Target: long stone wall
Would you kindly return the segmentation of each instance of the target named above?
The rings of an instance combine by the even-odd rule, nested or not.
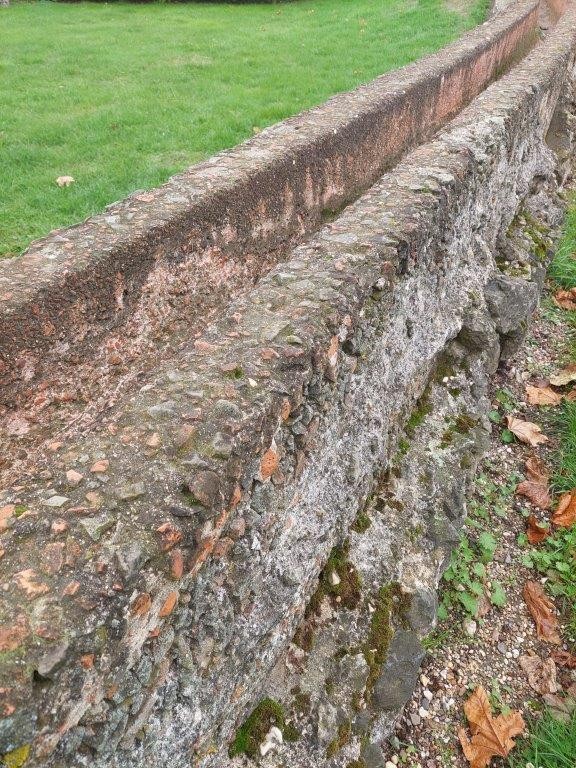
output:
[[[34,398],[36,383],[50,376],[55,367],[67,366],[70,372],[86,356],[93,364],[96,347],[103,346],[102,367],[110,360],[109,345],[114,347],[113,355],[155,354],[154,339],[168,327],[172,336],[176,325],[189,337],[192,326],[199,327],[228,299],[249,286],[289,252],[290,247],[366,189],[405,151],[433,134],[535,42],[537,31],[537,0],[520,0],[514,7],[433,56],[378,79],[348,94],[338,95],[324,105],[265,130],[255,138],[194,167],[156,190],[139,192],[76,227],[60,231],[32,245],[23,257],[0,263],[0,373],[0,402],[13,409]]]
[[[428,136],[475,95],[475,99],[433,139],[414,150],[329,222],[318,228],[324,192],[312,191],[307,240],[288,249],[296,235],[284,206],[261,214],[257,248],[276,254],[231,288],[234,236],[217,261],[229,299],[201,324],[203,284],[183,281],[175,293],[177,308],[190,307],[178,323],[158,295],[177,238],[194,243],[191,227],[142,235],[143,220],[116,219],[119,241],[143,244],[128,274],[122,265],[113,295],[119,315],[110,315],[106,280],[85,284],[82,308],[69,280],[115,253],[87,249],[82,263],[74,261],[105,221],[96,220],[32,250],[22,262],[3,266],[4,317],[15,317],[34,291],[22,283],[25,271],[55,257],[34,300],[36,321],[7,333],[8,367],[13,395],[4,415],[11,452],[3,468],[7,488],[0,495],[0,690],[0,751],[24,766],[222,766],[245,761],[227,754],[237,729],[263,699],[274,699],[285,737],[300,736],[263,758],[263,765],[344,766],[355,760],[378,767],[380,744],[409,695],[422,653],[420,640],[434,624],[437,582],[463,517],[466,489],[488,429],[488,377],[518,343],[537,301],[551,236],[562,212],[557,186],[565,179],[572,144],[576,11],[570,4],[543,42],[511,71],[477,95],[497,71],[486,63],[487,40],[496,40],[506,62],[532,38],[537,6],[520,2],[454,48],[467,63],[449,71],[485,73],[477,86],[448,87],[462,96],[427,111],[438,119],[391,153],[381,133],[353,148],[339,172],[365,162],[361,182],[334,184],[333,199],[356,196],[410,145]],[[84,403],[74,382],[55,400],[42,355],[62,373],[56,392],[72,371],[97,371],[74,346],[72,322],[90,307],[96,315],[79,347],[104,339],[108,365],[102,400]],[[155,365],[138,347],[128,355],[115,322],[158,330],[149,337]],[[258,165],[263,144],[252,142],[190,172],[196,180],[238,157]],[[385,79],[309,114],[324,114],[338,104],[345,134],[346,99],[361,99]],[[125,286],[144,283],[155,275],[136,312]],[[50,301],[54,276],[59,274],[63,311]],[[277,195],[284,177],[271,174],[264,188]],[[35,351],[37,323],[53,323]],[[177,180],[150,196],[166,199],[181,182]],[[252,179],[252,202],[262,199],[258,171]],[[203,261],[193,249],[173,262]],[[291,133],[299,118],[271,130]],[[447,98],[441,75],[433,98]],[[316,163],[318,144],[301,155]],[[223,297],[208,280],[205,294]],[[159,205],[158,223],[170,218]],[[61,260],[70,243],[71,263]]]

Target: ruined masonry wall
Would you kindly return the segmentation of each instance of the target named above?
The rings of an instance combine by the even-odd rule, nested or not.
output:
[[[68,433],[0,492],[0,752],[20,764],[55,768],[220,767],[245,761],[227,754],[237,729],[266,695],[274,699],[300,738],[264,760],[264,766],[344,766],[356,759],[371,767],[381,765],[379,745],[410,693],[422,654],[420,640],[435,623],[435,588],[464,515],[465,493],[488,430],[488,377],[519,342],[537,301],[552,233],[562,214],[558,189],[572,145],[576,43],[576,9],[570,4],[545,40],[517,66],[485,90],[433,139],[411,152],[330,223],[295,248],[249,290],[233,298],[195,339],[185,340],[101,413],[92,428]],[[350,581],[343,606],[331,589],[331,571]]]

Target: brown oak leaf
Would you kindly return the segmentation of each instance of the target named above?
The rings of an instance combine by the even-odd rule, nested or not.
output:
[[[539,525],[535,516],[532,513],[527,520],[527,536],[529,543],[534,545],[539,543],[546,539],[550,534],[548,529]]]
[[[563,494],[560,499],[557,508],[552,517],[552,523],[559,527],[571,527],[576,521],[576,489],[575,489]]]
[[[520,712],[513,711],[508,714],[494,717],[486,692],[482,686],[478,686],[464,705],[464,709],[473,738],[469,738],[464,728],[459,729],[458,734],[465,756],[470,764],[470,768],[486,768],[494,756],[506,757],[515,745],[513,738],[524,730],[525,724]]]
[[[538,638],[546,642],[561,645],[561,640],[558,631],[558,620],[553,603],[545,594],[542,585],[537,582],[528,580],[525,584],[523,590],[523,597],[536,624]]]
[[[543,434],[540,427],[534,423],[521,420],[513,416],[508,415],[507,420],[508,428],[520,441],[528,444],[534,447],[542,443],[548,442],[549,438]]]
[[[531,385],[526,385],[526,390],[527,402],[531,405],[537,405],[558,406],[562,401],[562,396],[548,386],[544,387],[538,387]]]

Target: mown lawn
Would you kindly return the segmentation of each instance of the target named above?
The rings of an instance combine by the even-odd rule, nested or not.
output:
[[[256,130],[441,47],[484,17],[487,0],[469,0],[465,12],[449,11],[442,0],[305,0],[273,5],[74,3],[14,2],[10,8],[0,10],[0,256],[19,254],[30,241],[57,227],[72,224],[137,189],[155,186],[189,165],[250,136]],[[54,182],[61,175],[73,176],[75,184],[61,189]]]

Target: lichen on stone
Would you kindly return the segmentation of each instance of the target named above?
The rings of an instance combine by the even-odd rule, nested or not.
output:
[[[7,753],[0,758],[1,762],[0,765],[4,768],[23,768],[27,762],[30,752],[30,745],[24,745]]]

